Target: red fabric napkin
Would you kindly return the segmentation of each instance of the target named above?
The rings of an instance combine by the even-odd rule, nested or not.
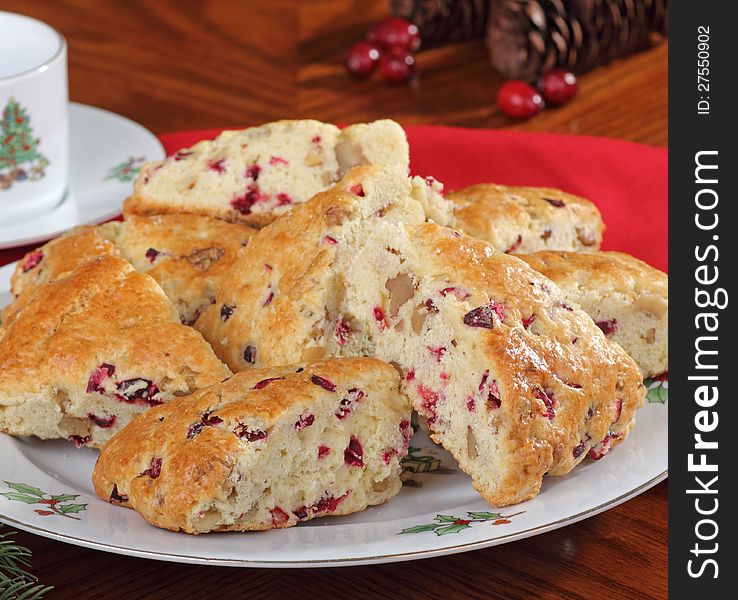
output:
[[[627,252],[662,270],[667,271],[667,149],[613,139],[553,134],[430,126],[406,126],[411,152],[411,169],[413,174],[431,175],[446,185],[449,190],[480,182],[556,187],[592,200],[602,212],[606,227],[603,249]],[[218,134],[219,129],[161,135],[160,139],[169,153]]]
[[[625,251],[663,270],[667,268],[667,149],[611,139],[553,134],[427,126],[406,126],[411,153],[411,167],[414,174],[431,175],[445,184],[448,190],[479,182],[557,187],[569,192],[589,198],[598,205],[607,226],[603,249]],[[220,129],[163,134],[160,138],[168,154],[218,134]],[[0,250],[0,265],[19,258],[27,249]]]

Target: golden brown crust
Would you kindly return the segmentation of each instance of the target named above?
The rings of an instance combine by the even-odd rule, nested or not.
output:
[[[234,432],[247,425],[267,439],[282,415],[291,409],[308,410],[327,391],[315,382],[316,375],[341,389],[371,380],[388,389],[397,389],[398,374],[392,367],[373,358],[356,358],[244,371],[221,383],[204,389],[138,416],[103,448],[93,474],[93,484],[97,495],[110,502],[113,489],[128,501],[117,503],[134,508],[148,521],[160,527],[197,533],[193,526],[193,514],[234,487],[232,472],[250,443]],[[246,527],[242,524],[220,527],[220,530],[266,529],[273,525],[261,523]],[[159,460],[160,474],[153,478],[149,470],[153,460]],[[387,410],[396,411],[397,407],[388,405]]]
[[[194,390],[227,377],[229,372],[198,333],[181,325],[171,304],[154,280],[146,275],[135,272],[127,261],[111,255],[101,255],[62,277],[23,293],[23,303],[8,313],[0,339],[0,405],[22,407],[25,402],[58,403],[60,419],[66,414],[78,419],[87,419],[87,412],[75,413],[75,406],[86,406],[98,396],[89,390],[91,375],[102,363],[114,367],[114,382],[146,380],[154,383],[164,399]],[[28,430],[16,431],[6,423],[0,427],[9,433],[38,434],[33,427],[34,415],[29,414],[24,422]],[[138,402],[118,400],[123,411]],[[43,437],[52,435],[47,431]]]
[[[455,210],[456,226],[466,233],[490,243],[500,252],[521,253],[549,249],[556,249],[577,251],[599,249],[604,228],[601,216],[595,205],[588,200],[553,188],[523,187],[506,186],[486,183],[474,185],[449,193],[446,197],[458,206]]]

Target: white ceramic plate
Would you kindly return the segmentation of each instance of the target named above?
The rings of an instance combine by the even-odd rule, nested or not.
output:
[[[157,137],[137,123],[109,111],[77,103],[70,103],[69,109],[70,125],[70,180],[67,194],[55,208],[38,217],[8,224],[0,223],[0,249],[15,247],[45,241],[77,225],[101,222],[120,214],[123,200],[130,194],[133,180],[144,162],[161,159],[166,155]]]
[[[35,439],[16,439],[0,433],[0,519],[10,525],[46,537],[110,552],[178,562],[239,566],[298,567],[354,565],[418,559],[487,547],[539,534],[597,514],[639,494],[667,477],[667,381],[649,382],[649,399],[638,415],[638,424],[628,440],[596,463],[588,459],[567,476],[546,478],[541,494],[531,501],[502,509],[492,508],[474,492],[469,477],[460,471],[452,457],[419,432],[413,438],[410,457],[405,462],[406,483],[399,495],[384,505],[350,516],[320,518],[289,529],[246,533],[221,533],[193,536],[161,530],[147,524],[134,512],[97,499],[90,482],[97,451],[76,448],[66,441],[43,442]],[[0,307],[10,302],[9,279],[15,264],[0,268]]]

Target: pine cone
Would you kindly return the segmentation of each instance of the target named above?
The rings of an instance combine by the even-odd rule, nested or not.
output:
[[[424,48],[446,44],[476,37],[483,37],[485,33],[489,11],[490,0],[391,0],[390,4],[393,15],[409,20],[418,27]]]
[[[650,44],[654,33],[665,35],[667,26],[666,16],[667,0],[499,0],[492,3],[487,38],[493,64],[505,77],[532,80],[554,68],[565,68],[580,74],[620,56],[645,48]]]

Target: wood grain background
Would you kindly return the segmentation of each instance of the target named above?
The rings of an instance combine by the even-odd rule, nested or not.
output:
[[[527,123],[512,122],[497,111],[493,100],[501,80],[490,65],[483,41],[473,41],[420,53],[417,60],[421,76],[410,86],[388,86],[377,80],[356,82],[344,75],[342,54],[372,23],[387,13],[387,3],[380,0],[273,0],[145,1],[91,0],[0,0],[0,8],[40,18],[60,30],[69,42],[70,99],[102,107],[138,121],[156,133],[199,128],[251,125],[281,118],[308,117],[345,123],[389,116],[403,123],[425,123],[601,135],[660,145],[667,144],[667,48],[665,44],[601,68],[580,78],[580,94],[568,106],[547,110]],[[296,570],[236,569],[172,564],[120,556],[70,546],[21,532],[15,537],[34,551],[33,570],[45,584],[57,586],[49,598],[164,599],[220,597],[275,598],[295,597],[318,598],[663,598],[667,589],[667,483],[662,483],[639,497],[586,521],[520,542],[454,556],[380,566]],[[11,254],[0,254],[0,264],[11,260]]]

